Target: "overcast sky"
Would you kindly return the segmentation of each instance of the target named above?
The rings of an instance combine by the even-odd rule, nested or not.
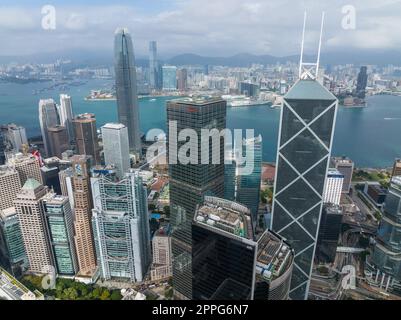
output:
[[[392,49],[401,51],[401,0],[214,0],[147,0],[113,1],[97,0],[85,1],[81,0],[57,1],[17,0],[0,0],[0,55],[22,55],[47,52],[71,51],[76,49],[93,50],[112,50],[113,36],[116,27],[128,27],[133,37],[135,54],[144,57],[147,53],[149,40],[157,40],[161,57],[169,57],[182,53],[193,53],[210,56],[227,56],[245,52],[256,54],[269,54],[281,56],[299,53],[304,10],[308,11],[306,52],[313,53],[316,47],[322,10],[326,11],[326,20],[323,41],[323,50],[327,52],[357,49]],[[56,12],[56,30],[46,30],[42,29],[42,16],[41,11],[44,4],[54,5]],[[346,5],[353,5],[356,11],[356,29],[343,29],[342,24],[343,17],[342,8]]]

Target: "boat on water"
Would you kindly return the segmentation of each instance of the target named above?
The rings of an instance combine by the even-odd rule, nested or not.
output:
[[[154,98],[153,98],[148,101],[154,102],[152,101],[156,101],[156,99]]]

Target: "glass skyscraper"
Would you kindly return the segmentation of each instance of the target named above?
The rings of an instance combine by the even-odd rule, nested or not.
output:
[[[239,175],[237,178],[237,184],[238,182],[236,201],[241,203],[248,207],[251,211],[252,218],[253,228],[255,228],[257,223],[257,217],[259,205],[260,193],[261,177],[262,155],[262,138],[259,134],[259,136],[254,138],[248,139],[244,139],[243,144],[243,157],[247,156],[253,159],[254,164],[252,173],[248,175]]]
[[[157,58],[157,42],[155,41],[150,41],[149,44],[149,75],[150,85],[151,89],[158,89],[160,88],[160,84],[159,77],[160,79],[159,64]]]
[[[396,287],[401,291],[401,176],[396,176],[392,178],[388,194],[387,194],[384,206],[383,215],[376,237],[376,243],[370,260],[376,268],[375,273],[375,278],[378,283],[381,283],[380,287],[385,287],[387,291],[389,286]]]
[[[147,201],[147,191],[138,172],[134,172],[125,174],[124,179],[120,180],[116,179],[113,175],[98,175],[91,178],[92,189],[94,204],[92,223],[99,270],[102,278],[107,280],[119,278],[128,279],[132,282],[143,281],[149,265],[151,261],[150,236]]]
[[[173,91],[177,89],[177,68],[174,66],[163,66],[162,69],[162,78],[163,84],[162,89],[168,91]]]
[[[272,230],[286,239],[295,251],[295,265],[291,285],[290,298],[295,299],[307,299],[314,255],[317,240],[323,202],[323,191],[329,163],[338,101],[332,94],[315,80],[311,79],[300,79],[290,90],[284,98],[281,114],[281,119],[278,148],[274,198],[272,216]]]
[[[114,49],[116,88],[118,115],[118,122],[124,124],[128,129],[130,150],[138,154],[141,154],[140,132],[140,126],[137,94],[136,73],[134,56],[132,40],[128,30],[124,28],[125,29],[117,29],[115,34]]]
[[[74,276],[78,271],[78,265],[74,240],[74,234],[73,215],[68,197],[56,195],[51,193],[49,193],[44,202],[46,219],[49,232],[50,242],[54,256],[57,273],[63,275]]]
[[[167,107],[167,128],[171,124],[176,123],[178,132],[168,131],[169,142],[168,146],[170,186],[170,194],[172,238],[173,270],[173,285],[176,298],[192,299],[192,269],[191,265],[192,239],[191,225],[197,205],[202,202],[204,195],[211,194],[220,197],[224,197],[224,137],[220,136],[220,144],[216,150],[220,154],[220,164],[211,164],[212,155],[211,148],[209,148],[209,164],[201,164],[201,128],[216,129],[220,131],[226,128],[226,101],[219,98],[198,97],[198,98],[179,99],[168,102]],[[177,164],[171,164],[171,160],[186,142],[197,149],[197,154],[186,153],[188,157],[192,157],[194,163],[184,164],[177,162]],[[184,129],[193,129],[197,134],[197,139],[189,142],[181,141],[177,143],[171,143],[175,140],[177,142],[177,133]]]

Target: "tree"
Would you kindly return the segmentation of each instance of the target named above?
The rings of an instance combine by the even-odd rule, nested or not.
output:
[[[121,300],[122,298],[122,294],[121,296],[120,290],[113,290],[110,297],[111,300]]]
[[[155,204],[151,203],[148,205],[148,210],[153,211],[157,208],[156,207]]]
[[[103,289],[103,291],[100,297],[101,300],[108,300],[110,296],[110,291],[109,293],[108,289]]]

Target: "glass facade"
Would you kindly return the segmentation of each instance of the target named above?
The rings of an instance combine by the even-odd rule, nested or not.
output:
[[[282,110],[277,159],[277,165],[272,220],[272,229],[285,239],[295,251],[295,265],[291,283],[290,298],[295,299],[307,299],[314,255],[317,240],[319,223],[321,215],[323,191],[329,162],[337,105],[337,101],[335,97],[315,80],[299,80],[285,96]]]
[[[178,133],[184,129],[193,129],[197,133],[198,141],[191,141],[197,149],[197,157],[193,157],[197,164],[169,164],[172,237],[173,271],[173,285],[177,298],[192,299],[192,267],[191,262],[192,252],[192,233],[191,224],[195,211],[196,205],[202,202],[204,195],[214,195],[224,197],[224,137],[221,137],[218,151],[220,155],[220,164],[201,164],[201,129],[205,128],[222,130],[226,128],[226,102],[220,99],[206,98],[197,100],[191,99],[186,99],[170,101],[167,105],[167,117],[168,123],[176,120]],[[174,145],[169,144],[168,148],[169,158],[177,154],[181,147],[188,142],[182,141]],[[209,147],[210,160],[212,154]],[[174,133],[168,132],[169,137]]]
[[[130,35],[126,29],[116,30],[114,45],[114,56],[117,100],[118,122],[123,124],[128,128],[129,142],[130,150],[141,154],[140,132],[139,121],[139,115],[137,95],[136,72],[132,40]]]
[[[209,229],[205,226],[194,224],[192,227],[193,247],[192,252],[192,260],[193,278],[192,282],[193,294],[193,299],[204,300],[216,299],[221,300],[247,300],[252,299],[253,285],[255,274],[255,263],[256,259],[257,243],[247,239],[228,235],[218,231]]]
[[[73,231],[73,219],[70,204],[68,198],[63,196],[53,196],[50,199],[46,199],[45,203],[46,217],[49,230],[50,240],[56,264],[57,273],[61,275],[67,275],[72,276],[76,274],[78,269],[77,262]]]
[[[254,165],[252,173],[248,175],[240,175],[238,179],[237,196],[235,200],[247,206],[251,210],[253,225],[254,229],[256,227],[260,196],[261,175],[262,159],[262,137],[261,136],[247,140],[244,140],[243,147],[243,157],[247,156],[254,159]]]
[[[142,178],[136,172],[126,174],[123,180],[119,180],[112,176],[107,176],[101,175],[91,179],[93,196],[95,205],[94,206],[92,221],[98,264],[103,279],[122,278],[128,279],[133,282],[142,281],[145,274],[149,266],[151,254],[150,249],[150,236],[147,203],[147,192],[145,187],[142,182]]]
[[[377,233],[376,242],[371,259],[374,265],[380,269],[384,273],[394,278],[398,281],[401,281],[401,176],[395,176],[392,180],[390,186],[384,205],[383,216]]]
[[[163,66],[162,69],[163,90],[171,91],[175,91],[177,88],[177,68],[174,66]]]
[[[15,209],[11,208],[7,210],[13,210],[12,214],[3,215],[0,211],[0,246],[2,246],[2,249],[0,249],[0,259],[2,254],[6,261],[4,263],[8,264],[12,271],[14,267],[20,267],[24,269],[28,267],[28,260],[26,255],[25,248],[21,232],[20,225]],[[3,250],[6,251],[2,253]]]

